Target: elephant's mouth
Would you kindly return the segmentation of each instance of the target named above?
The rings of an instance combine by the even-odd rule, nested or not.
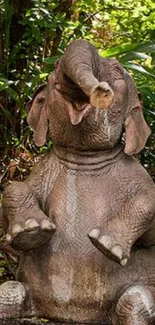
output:
[[[74,104],[70,103],[66,106],[67,111],[69,115],[70,120],[72,125],[77,125],[82,121],[83,117],[87,116],[88,115],[90,111],[93,107],[90,103],[82,103],[84,104],[76,103],[74,101]]]
[[[93,108],[92,104],[88,101],[82,101],[82,103],[79,99],[79,101],[69,99],[63,95],[62,91],[61,86],[57,81],[54,86],[55,86],[55,91],[62,95],[63,97],[63,101],[65,104],[65,108],[69,116],[71,124],[74,125],[78,125],[82,120],[84,116],[88,115],[90,110]]]
[[[94,111],[95,120],[96,122],[101,115],[100,115],[101,113],[103,117],[104,116],[106,122],[107,118],[107,109],[104,110],[104,114],[100,112],[102,112],[101,108],[98,108],[94,106],[89,102],[81,103],[77,102],[71,103],[68,102],[66,106],[66,110],[69,116],[71,124],[75,126],[76,126],[82,122],[83,118],[85,118],[90,115],[90,113],[93,109]]]
[[[74,101],[73,106],[77,111],[81,111],[85,110],[88,106],[89,104],[91,108],[92,105],[88,102],[83,103],[75,102]]]

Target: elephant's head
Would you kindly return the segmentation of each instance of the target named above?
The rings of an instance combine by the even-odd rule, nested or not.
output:
[[[132,79],[129,75],[122,67],[117,60],[111,59],[104,59],[99,56],[95,48],[89,43],[82,40],[78,40],[69,45],[57,68],[57,71],[50,76],[47,86],[41,88],[32,99],[30,111],[28,117],[28,122],[34,131],[34,140],[38,146],[43,145],[46,140],[46,135],[53,140],[56,145],[71,147],[82,150],[90,150],[107,149],[112,148],[120,142],[123,133],[125,130],[125,152],[129,155],[137,153],[143,148],[147,139],[150,134],[150,129],[144,120],[142,109],[142,103],[138,96],[135,86]]]

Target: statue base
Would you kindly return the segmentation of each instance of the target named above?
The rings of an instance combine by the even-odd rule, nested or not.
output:
[[[80,323],[70,322],[66,323],[58,322],[51,322],[47,320],[41,320],[34,318],[36,319],[32,318],[34,319],[0,319],[0,325],[111,325],[113,324],[109,321],[104,322],[100,323]]]

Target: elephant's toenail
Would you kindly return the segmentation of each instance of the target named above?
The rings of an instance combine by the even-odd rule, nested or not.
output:
[[[89,237],[94,239],[98,239],[98,238],[100,234],[100,229],[98,228],[94,228],[88,235]]]
[[[43,219],[45,220],[42,220],[41,224],[41,228],[47,230],[56,229],[56,226],[48,220],[47,219]]]
[[[12,238],[10,234],[7,234],[6,237],[6,241],[9,245],[11,243],[12,239]]]
[[[112,242],[111,238],[107,235],[103,236],[101,236],[98,241],[99,241],[99,243],[107,249],[110,250],[112,246]]]
[[[39,225],[39,223],[34,219],[28,219],[25,223],[25,227],[23,228],[28,229],[37,228]]]
[[[121,260],[123,256],[123,250],[121,246],[120,245],[117,245],[113,246],[111,250],[112,254],[119,258]]]
[[[126,265],[128,261],[128,260],[129,259],[125,258],[121,260],[120,263],[122,266],[126,266]]]
[[[23,231],[23,228],[18,224],[17,224],[13,226],[12,231],[12,235],[14,236]]]

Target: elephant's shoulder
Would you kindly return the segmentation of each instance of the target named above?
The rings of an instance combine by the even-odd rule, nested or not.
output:
[[[121,160],[119,161],[117,171],[118,169],[118,176],[121,175],[121,178],[128,179],[130,184],[130,182],[138,184],[139,183],[143,185],[144,184],[154,186],[154,183],[151,177],[146,170],[141,164],[138,158],[133,157],[125,154]]]
[[[43,155],[37,159],[36,163],[35,163],[30,175],[29,176],[26,181],[26,182],[31,183],[35,183],[33,182],[45,184],[45,183],[49,183],[49,181],[53,179],[52,174],[55,174],[59,169],[59,165],[60,165],[57,158],[54,153],[52,148],[52,150],[44,155]]]

